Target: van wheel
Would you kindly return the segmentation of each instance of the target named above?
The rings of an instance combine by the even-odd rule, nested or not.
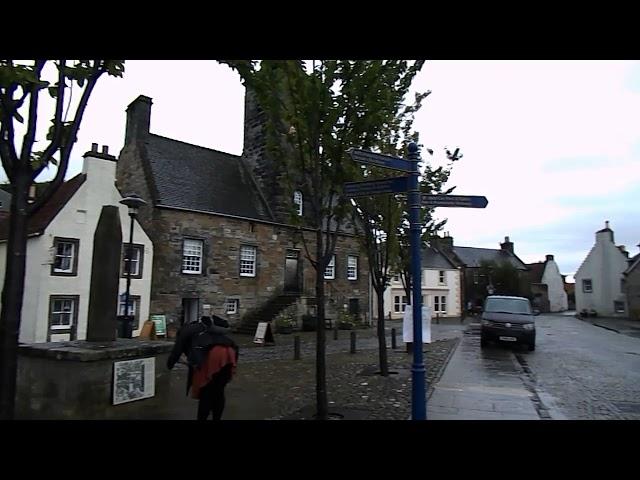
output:
[[[528,351],[535,351],[535,344],[529,344],[528,347]]]

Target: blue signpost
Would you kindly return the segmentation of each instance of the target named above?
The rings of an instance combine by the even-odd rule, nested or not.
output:
[[[410,217],[410,245],[412,284],[413,342],[412,387],[412,420],[426,420],[426,410],[425,368],[422,349],[421,254],[421,231],[420,210],[422,206],[433,207],[452,207],[485,208],[488,203],[486,197],[474,196],[434,195],[420,194],[418,181],[420,156],[418,145],[412,141],[408,146],[409,156],[408,160],[375,153],[364,150],[352,149],[348,151],[354,161],[384,168],[406,172],[409,176],[362,182],[350,182],[344,184],[344,194],[349,197],[356,197],[387,193],[407,192]]]

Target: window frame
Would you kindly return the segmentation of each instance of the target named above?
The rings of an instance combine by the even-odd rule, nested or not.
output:
[[[225,314],[228,315],[237,315],[239,312],[239,299],[237,298],[233,298],[227,297],[225,300]],[[234,307],[233,311],[230,311],[229,308],[230,305],[233,305]]]
[[[299,190],[295,190],[293,194],[293,203],[297,206],[296,209],[297,216],[302,216],[303,214],[303,195],[301,191]]]
[[[141,279],[143,275],[144,259],[144,245],[133,243],[133,250],[138,252],[138,258],[137,262],[138,268],[138,273],[130,275],[132,279]],[[127,243],[123,243],[122,253],[121,274],[121,278],[127,278],[126,269],[126,257],[128,252],[129,244]]]
[[[358,271],[359,257],[356,255],[348,255],[347,258],[347,279],[351,281],[357,281],[358,279]],[[354,273],[355,273],[354,277],[350,276],[350,269],[354,267]],[[355,259],[355,266],[351,266],[350,263],[351,259]]]
[[[593,293],[593,282],[591,278],[587,279],[582,279],[582,289],[583,293]],[[587,290],[586,286],[587,286],[586,282],[589,282],[589,289]]]
[[[442,270],[439,270],[439,274],[438,281],[439,285],[446,285],[446,271]]]
[[[53,242],[53,256],[50,274],[53,276],[77,276],[78,272],[78,257],[80,240],[76,238],[60,237],[54,237]],[[55,266],[57,256],[57,248],[59,243],[69,243],[73,245],[73,250],[71,258],[71,271],[57,270]]]
[[[247,277],[251,278],[256,277],[257,273],[257,256],[258,250],[257,246],[253,245],[245,244],[241,244],[239,250],[239,277]],[[243,259],[243,249],[250,249],[253,251],[252,268],[252,272],[243,272],[243,261],[248,262],[249,260]]]
[[[614,300],[614,313],[626,313],[625,304],[625,302],[621,300]],[[618,305],[621,305],[621,308],[619,309],[618,310]]]
[[[70,340],[75,340],[76,336],[78,321],[78,315],[80,295],[69,295],[61,294],[59,295],[50,295],[49,298],[48,324],[47,329],[47,341],[51,341],[51,335],[66,334],[70,334]],[[54,326],[52,321],[54,312],[54,302],[60,300],[71,300],[73,307],[71,321],[71,325],[58,325]]]
[[[133,307],[134,316],[133,314],[134,320],[132,325],[134,330],[139,330],[140,326],[140,317],[141,299],[141,295],[131,295],[131,293],[129,297],[130,305],[128,306]],[[118,295],[118,309],[117,311],[119,316],[124,315],[124,304],[125,304],[123,295]],[[137,308],[135,307],[137,303]]]
[[[181,259],[181,273],[187,275],[203,275],[205,271],[204,261],[205,251],[205,243],[204,239],[200,238],[192,237],[184,237],[182,242]],[[185,266],[184,264],[186,255],[185,254],[185,247],[188,242],[199,242],[201,247],[200,254],[200,267],[199,271],[185,270]],[[195,257],[195,255],[189,255],[189,257]]]
[[[334,254],[329,262],[326,267],[323,276],[324,280],[335,280],[336,264],[336,255]],[[331,275],[329,276],[328,277],[327,272],[329,268],[332,268]]]

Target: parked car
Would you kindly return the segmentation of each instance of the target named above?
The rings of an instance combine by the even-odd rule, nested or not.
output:
[[[530,301],[526,298],[522,297],[495,295],[486,298],[481,319],[481,347],[486,347],[490,341],[501,342],[518,343],[527,345],[529,351],[534,351],[536,334],[534,316],[539,315],[539,311],[532,309]]]

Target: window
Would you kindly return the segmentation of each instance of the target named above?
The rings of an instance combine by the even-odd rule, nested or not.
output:
[[[293,201],[296,206],[296,211],[298,216],[302,216],[303,210],[303,197],[301,192],[297,190],[296,190],[293,197]]]
[[[142,278],[142,270],[144,251],[144,246],[142,245],[134,244],[132,249],[131,268],[131,278]],[[122,249],[122,263],[121,270],[122,268],[121,276],[126,278],[127,274],[127,268],[129,248],[129,244],[125,243]]]
[[[358,276],[358,257],[349,255],[347,259],[348,260],[347,269],[347,276],[348,280],[357,280]]]
[[[399,275],[394,275],[393,277],[393,281],[398,282],[400,281],[400,279]]]
[[[434,296],[434,312],[441,313],[446,313],[446,296]]]
[[[446,284],[446,280],[445,271],[439,271],[439,283],[440,285],[444,285]]]
[[[69,334],[69,339],[74,341],[77,323],[78,313],[79,295],[50,295],[49,314],[49,329],[47,341],[51,341],[52,335]]]
[[[129,308],[128,315],[135,317],[132,325],[134,331],[139,329],[139,322],[140,300],[140,296],[136,295],[130,295],[129,302]],[[125,315],[125,295],[123,294],[119,296],[118,315]]]
[[[247,277],[256,277],[256,255],[257,247],[244,245],[240,249],[240,276]]]
[[[407,297],[405,296],[399,297],[401,296],[395,296],[394,299],[394,312],[404,312],[406,308],[407,302]]]
[[[615,313],[624,313],[625,311],[625,306],[623,301],[614,301],[614,309]]]
[[[476,286],[479,282],[479,274],[477,271],[473,273],[473,282]]]
[[[188,239],[184,239],[183,248],[182,273],[191,274],[202,274],[202,268],[203,240]]]
[[[62,275],[73,276],[77,275],[79,240],[77,239],[54,237],[53,253],[54,254],[51,275]]]
[[[335,279],[335,255],[333,255],[331,260],[327,266],[324,273],[324,279]]]
[[[583,293],[592,293],[593,291],[592,284],[592,280],[590,279],[583,279],[582,282]]]
[[[225,310],[226,314],[236,314],[238,313],[239,305],[239,299],[237,299],[227,298],[225,304]]]

